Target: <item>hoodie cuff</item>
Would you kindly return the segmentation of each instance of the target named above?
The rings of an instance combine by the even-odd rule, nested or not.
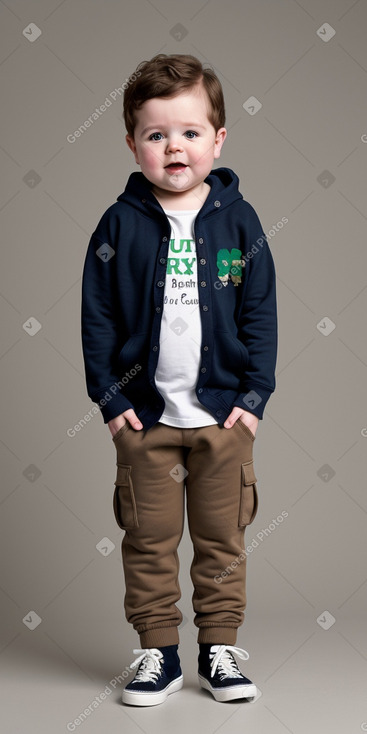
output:
[[[256,385],[250,388],[245,392],[240,393],[235,400],[232,407],[239,407],[247,411],[252,413],[261,420],[263,417],[264,410],[267,402],[272,394],[273,390],[269,390]]]
[[[106,389],[96,395],[91,396],[93,402],[97,403],[103,417],[104,423],[107,423],[114,418],[129,409],[134,409],[134,407],[130,401],[122,395],[118,388],[116,391],[116,385],[112,385],[109,389]]]

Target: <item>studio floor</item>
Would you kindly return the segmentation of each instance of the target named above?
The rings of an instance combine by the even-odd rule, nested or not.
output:
[[[136,658],[132,649],[140,647],[133,634],[127,631],[126,639],[117,644],[112,638],[112,630],[105,629],[101,620],[105,642],[103,655],[100,641],[91,640],[87,649],[68,654],[45,632],[41,635],[18,636],[2,651],[1,714],[3,734],[59,734],[70,731],[79,731],[85,734],[119,734],[151,734],[199,732],[203,734],[232,734],[236,732],[283,734],[356,734],[367,729],[367,702],[366,693],[367,669],[365,619],[340,619],[328,627],[332,618],[321,614],[319,622],[312,617],[249,617],[239,632],[237,645],[249,651],[250,658],[247,663],[238,660],[241,669],[258,685],[259,693],[254,701],[216,702],[209,693],[199,688],[197,677],[197,652],[196,631],[191,622],[186,622],[180,633],[179,651],[184,678],[184,689],[171,695],[164,704],[152,707],[130,707],[121,703],[122,683],[131,679],[132,673],[127,677],[128,665]]]

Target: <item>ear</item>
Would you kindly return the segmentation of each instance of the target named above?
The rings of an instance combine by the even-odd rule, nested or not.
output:
[[[224,142],[227,135],[227,131],[226,128],[222,127],[216,133],[214,149],[214,158],[216,159],[220,157],[221,150]]]
[[[133,153],[135,158],[136,163],[140,164],[139,163],[136,146],[134,140],[134,138],[129,135],[126,135],[125,139],[128,146]]]

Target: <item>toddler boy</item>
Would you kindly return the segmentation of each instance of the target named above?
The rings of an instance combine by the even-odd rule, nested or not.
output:
[[[234,655],[247,661],[248,653],[235,645],[246,605],[244,531],[256,516],[258,499],[253,464],[253,446],[258,423],[275,385],[277,334],[275,274],[273,259],[257,214],[238,190],[238,176],[229,168],[212,169],[226,137],[223,91],[216,74],[191,55],[160,55],[140,64],[124,94],[124,118],[127,131],[126,141],[142,171],[130,174],[124,193],[106,210],[90,240],[83,273],[82,336],[88,394],[99,406],[116,448],[117,470],[113,503],[116,522],[123,531],[122,556],[125,579],[125,614],[140,638],[141,649],[134,650],[136,677],[123,689],[123,703],[144,706],[159,704],[184,685],[178,652],[181,613],[175,603],[180,599],[178,546],[182,536],[186,493],[188,525],[194,552],[190,572],[194,590],[192,599],[199,644],[198,669],[200,685],[220,701],[254,697],[257,687],[239,670]]]

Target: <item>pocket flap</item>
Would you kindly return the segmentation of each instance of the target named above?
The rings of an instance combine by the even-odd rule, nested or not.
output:
[[[121,486],[128,485],[129,483],[129,479],[131,468],[129,465],[118,465],[117,468],[117,474],[115,482],[116,487],[117,486]]]
[[[257,481],[254,471],[253,461],[245,463],[242,464],[242,472],[243,484],[246,485],[251,485],[256,483]]]

